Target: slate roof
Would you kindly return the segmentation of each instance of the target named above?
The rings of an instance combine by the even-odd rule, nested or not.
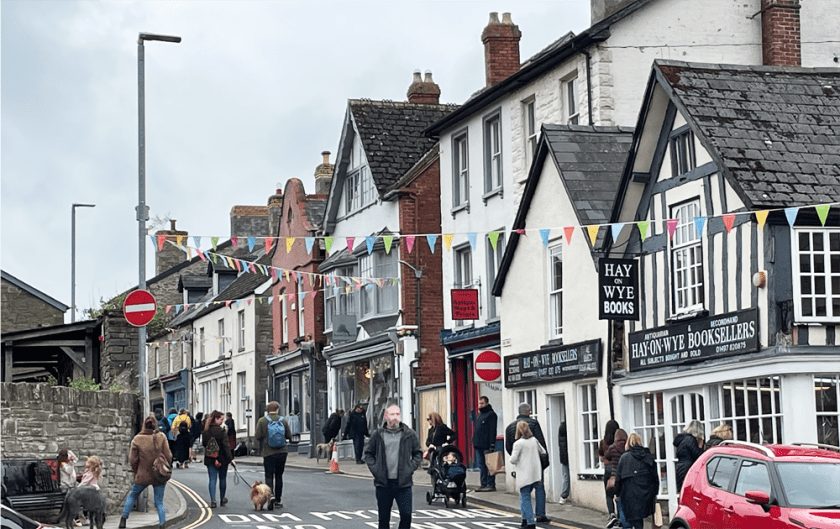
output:
[[[62,303],[54,298],[19,279],[3,270],[0,273],[3,279],[34,296],[51,305],[60,311],[63,312],[67,311],[70,307]]]
[[[749,209],[783,207],[840,202],[840,69],[694,64],[675,61],[656,61],[654,65],[676,105],[686,117],[701,142],[710,152],[718,167],[722,166]]]
[[[453,111],[458,106],[450,105],[417,104],[405,102],[377,101],[366,99],[349,100],[349,106],[365,152],[372,176],[380,196],[384,196],[387,190],[421,159],[437,141],[424,137],[423,130]]]
[[[526,229],[527,215],[542,175],[542,168],[547,157],[551,157],[558,171],[567,195],[572,203],[580,226],[602,224],[609,221],[616,198],[623,171],[633,139],[633,129],[628,127],[614,127],[546,124],[542,126],[539,143],[512,229]],[[493,295],[501,296],[507,273],[514,257],[520,234],[512,231],[493,288]]]
[[[184,275],[180,276],[178,285],[179,291],[183,291],[185,289],[204,289],[212,287],[212,278],[205,274],[198,275],[196,274],[191,274],[189,275]]]

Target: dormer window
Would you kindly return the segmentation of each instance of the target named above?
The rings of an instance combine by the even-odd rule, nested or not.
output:
[[[345,180],[345,208],[348,215],[372,203],[375,199],[375,189],[373,184],[369,167],[359,141],[355,138],[351,154]]]
[[[672,175],[676,176],[684,174],[694,169],[696,166],[693,132],[686,125],[672,132],[670,139],[670,149],[672,169]]]

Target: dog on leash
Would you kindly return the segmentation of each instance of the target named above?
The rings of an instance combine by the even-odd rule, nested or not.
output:
[[[335,437],[327,443],[321,443],[316,445],[316,463],[319,463],[321,458],[329,459],[335,443]]]
[[[251,487],[250,496],[252,502],[253,502],[255,509],[261,511],[263,508],[269,501],[271,497],[271,490],[269,486],[259,481],[255,481]]]
[[[65,497],[58,519],[59,524],[64,517],[66,529],[73,529],[73,520],[82,508],[87,511],[90,521],[90,528],[103,529],[105,519],[106,505],[106,500],[104,495],[100,493],[97,488],[90,486],[79,486],[68,490]]]

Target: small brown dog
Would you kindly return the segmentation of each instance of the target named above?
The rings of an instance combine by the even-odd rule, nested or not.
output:
[[[316,463],[320,462],[320,458],[324,458],[327,459],[331,458],[331,454],[335,443],[335,438],[326,443],[321,443],[316,445]]]
[[[268,502],[271,496],[271,488],[259,481],[255,481],[251,488],[250,497],[256,510],[263,510],[264,505]]]

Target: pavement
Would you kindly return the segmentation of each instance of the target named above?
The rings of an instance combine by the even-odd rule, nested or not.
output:
[[[564,504],[546,503],[546,514],[552,522],[538,524],[538,527],[560,527],[592,529],[602,529],[607,521],[605,514],[591,509],[577,506],[570,502]],[[493,492],[474,492],[480,485],[478,471],[468,471],[466,481],[468,489],[467,501],[469,506],[479,506],[519,514],[519,494],[506,491],[504,478],[497,480],[497,490]],[[176,486],[170,483],[166,488],[164,499],[167,512],[166,529],[178,524],[187,518],[187,502],[183,492]],[[151,498],[151,488],[149,492],[149,509],[145,512],[132,512],[127,521],[127,529],[154,529],[158,527],[158,517]],[[297,468],[322,468],[327,473],[330,469],[330,461],[322,459],[320,461],[297,454],[290,454],[285,466]],[[370,477],[370,473],[366,465],[359,465],[351,460],[344,460],[339,462],[340,473],[357,476]],[[415,495],[420,494],[425,498],[425,492],[431,489],[430,477],[422,468],[414,474]],[[262,458],[257,456],[246,456],[235,459],[238,466],[249,465],[262,467]],[[120,516],[110,516],[104,525],[104,529],[117,529]],[[178,480],[178,469],[173,470],[173,479]]]

